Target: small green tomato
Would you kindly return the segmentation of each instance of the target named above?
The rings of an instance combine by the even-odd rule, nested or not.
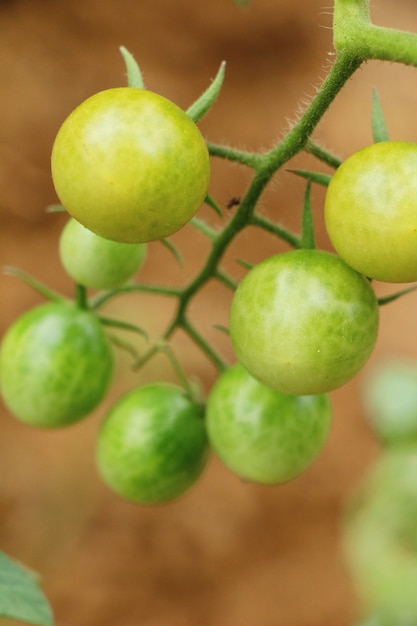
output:
[[[97,315],[79,308],[74,303],[60,302],[49,302],[30,310],[15,321],[3,338],[0,350],[0,389],[5,404],[17,418],[28,425],[46,428],[57,428],[77,422],[95,408],[103,398],[109,386],[113,369],[113,353]]]
[[[59,243],[59,249],[61,261],[67,273],[79,284],[95,289],[113,289],[121,286],[134,276],[142,265],[146,254],[146,244],[128,244],[116,242],[100,237],[72,218],[67,223],[62,231]]]
[[[164,383],[147,384],[135,389],[121,397],[110,411],[103,423],[98,436],[96,455],[99,471],[105,483],[120,496],[140,504],[156,504],[163,503],[178,497],[188,490],[197,480],[205,467],[208,457],[208,444],[203,417],[199,408],[180,388]]]
[[[214,450],[222,461],[241,478],[265,484],[275,484],[287,481],[297,476],[310,466],[321,450],[326,440],[331,422],[331,409],[328,395],[299,396],[283,394],[268,388],[257,381],[238,363],[224,372],[218,379],[212,389],[207,400],[206,421],[209,440]]]
[[[252,376],[264,384],[283,393],[301,395],[325,393],[342,385],[355,376],[365,363],[373,350],[377,338],[379,314],[378,303],[369,281],[335,255],[319,250],[304,249],[287,252],[270,257],[251,269],[239,285],[233,297],[230,313],[230,335],[237,358]]]

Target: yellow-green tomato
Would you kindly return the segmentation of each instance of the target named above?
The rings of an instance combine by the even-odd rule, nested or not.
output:
[[[5,404],[18,419],[31,426],[47,428],[57,428],[75,423],[92,411],[104,397],[109,385],[113,368],[113,354],[98,317],[93,313],[66,302],[49,302],[31,309],[15,321],[3,338],[0,350],[0,389]]]
[[[207,398],[206,423],[210,443],[222,462],[241,478],[265,484],[277,484],[296,477],[308,468],[321,451],[326,440],[331,422],[331,409],[328,395],[299,396],[283,394],[267,387],[258,382],[240,364],[236,364],[220,375]]]
[[[113,289],[121,286],[135,275],[143,263],[146,253],[146,244],[129,244],[112,241],[97,235],[71,217],[61,233],[59,244],[60,259],[67,273],[79,284],[95,289]]]
[[[96,455],[99,472],[106,484],[116,493],[124,498],[140,504],[158,504],[174,499],[186,492],[197,480],[205,467],[208,457],[208,445],[204,422],[200,409],[180,388],[164,383],[155,383],[136,388],[119,399],[110,411],[103,423],[98,436]]]
[[[386,141],[365,147],[347,158],[334,174],[328,187],[325,202],[325,220],[327,232],[336,251],[350,265],[365,276],[387,282],[411,282],[417,280],[417,143]]]
[[[378,303],[369,281],[336,256],[325,251],[305,249],[282,253],[266,259],[251,269],[239,285],[233,297],[230,313],[230,335],[237,358],[252,375],[263,384],[283,393],[302,395],[324,393],[341,386],[356,375],[370,356],[377,338],[379,314]]]
[[[92,96],[78,106],[65,120],[58,132],[53,147],[51,160],[52,176],[58,198],[69,213],[87,228],[104,238],[126,243],[141,243],[165,238],[178,230],[192,218],[202,203],[207,193],[210,173],[209,156],[205,141],[196,125],[184,111],[168,99],[145,89],[124,87],[105,90]]]

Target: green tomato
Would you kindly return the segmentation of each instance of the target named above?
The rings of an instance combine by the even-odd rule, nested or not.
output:
[[[379,314],[378,302],[368,281],[339,258],[325,251],[304,249],[287,252],[270,257],[251,269],[239,285],[233,297],[230,313],[230,335],[237,358],[249,372],[260,382],[283,393],[301,395],[324,393],[341,386],[356,375],[371,354],[377,338]]]
[[[336,171],[328,187],[325,203],[325,220],[327,232],[335,249],[342,258],[356,270],[368,277],[387,282],[411,282],[417,279],[417,143],[387,141],[375,144],[360,150],[349,157]]]
[[[59,243],[59,249],[61,261],[65,269],[75,282],[94,289],[113,289],[121,286],[134,276],[144,262],[146,251],[146,244],[129,244],[116,242],[100,237],[72,218],[67,223],[62,231]]]
[[[387,445],[417,444],[417,364],[413,361],[394,359],[379,365],[367,378],[363,387],[363,400],[367,417],[374,431],[382,442]]]
[[[123,396],[110,411],[103,423],[98,436],[96,457],[99,471],[105,483],[120,496],[140,504],[158,504],[177,498],[190,488],[197,480],[205,467],[208,457],[208,444],[203,417],[198,406],[179,388],[165,383],[154,383],[137,388]]]
[[[343,533],[343,542],[346,559],[355,586],[365,611],[377,612],[381,620],[381,626],[392,626],[417,623],[417,451],[414,445],[407,448],[390,448],[381,454],[351,501],[345,519]]]
[[[207,193],[210,173],[209,156],[205,141],[195,123],[176,105],[164,97],[146,90],[126,87],[106,90],[93,95],[77,107],[62,124],[54,142],[51,161],[53,181],[57,195],[68,212],[88,229],[105,238],[126,243],[140,243],[165,238],[178,230],[192,218],[202,203]]]
[[[206,423],[209,440],[214,450],[222,461],[241,478],[265,484],[277,484],[293,478],[303,472],[313,461],[321,450],[326,440],[331,422],[331,409],[328,395],[299,396],[283,394],[264,386],[253,378],[239,363],[227,370],[219,377],[208,396],[206,415]]]
[[[113,368],[113,354],[106,336],[96,315],[67,302],[49,302],[30,310],[19,318],[7,331],[2,342],[0,352],[0,390],[6,405],[19,420],[31,426],[47,428],[58,428],[76,422],[93,410],[103,398],[108,388]]]

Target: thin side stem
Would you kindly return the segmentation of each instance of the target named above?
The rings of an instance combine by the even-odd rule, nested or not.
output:
[[[298,236],[265,217],[258,214],[254,214],[251,218],[249,223],[254,226],[256,226],[276,236],[286,242],[291,246],[295,248],[300,248],[302,244],[301,243],[301,238]]]
[[[167,286],[141,283],[132,283],[134,284],[129,284],[114,290],[102,292],[91,298],[90,303],[91,308],[98,309],[111,300],[121,294],[125,294],[135,292],[139,292],[160,295],[175,297],[181,297],[182,290],[179,288]]]
[[[253,168],[257,167],[259,159],[259,155],[252,153],[247,152],[221,145],[216,144],[211,142],[207,142],[207,145],[210,155],[222,158],[228,160],[236,162]]]
[[[318,159],[324,163],[335,169],[339,167],[342,161],[337,157],[310,139],[306,142],[305,151]]]

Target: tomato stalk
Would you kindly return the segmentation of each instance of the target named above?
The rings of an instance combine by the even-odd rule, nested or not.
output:
[[[362,61],[374,59],[396,62],[408,65],[417,66],[417,35],[406,31],[374,25],[370,18],[370,5],[369,0],[335,0],[334,7],[333,38],[335,49],[340,53],[361,59]]]

